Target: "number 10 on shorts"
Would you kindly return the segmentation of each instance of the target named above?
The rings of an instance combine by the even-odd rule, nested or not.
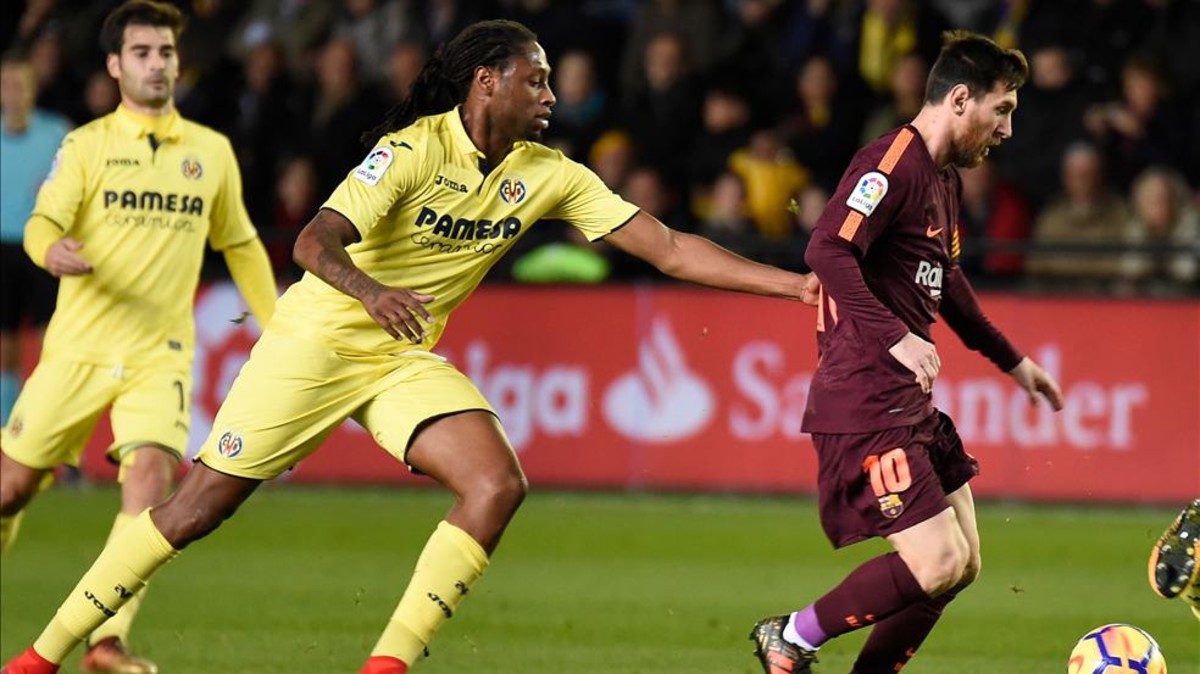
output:
[[[873,493],[877,498],[884,517],[893,518],[898,517],[903,509],[903,504],[898,494],[908,489],[911,485],[911,476],[904,448],[895,448],[878,455],[873,455],[866,458],[863,463],[863,471],[868,474]]]

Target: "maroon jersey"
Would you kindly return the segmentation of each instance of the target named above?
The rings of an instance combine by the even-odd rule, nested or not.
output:
[[[805,258],[822,283],[817,329],[820,361],[811,385],[802,429],[810,433],[860,433],[917,424],[934,412],[930,395],[922,392],[913,374],[887,351],[908,332],[932,342],[931,326],[939,312],[968,347],[981,352],[1006,371],[1015,367],[1022,357],[986,319],[957,263],[960,179],[955,168],[939,169],[934,163],[918,131],[906,125],[875,140],[856,154],[815,227]]]

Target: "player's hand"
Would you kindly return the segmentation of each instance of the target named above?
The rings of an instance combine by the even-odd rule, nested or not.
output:
[[[81,241],[68,237],[63,237],[52,244],[47,250],[45,258],[45,267],[53,276],[58,277],[89,274],[93,271],[92,266],[82,256],[79,252],[84,245]]]
[[[433,317],[423,305],[433,301],[435,297],[406,289],[380,285],[377,291],[368,294],[362,301],[370,316],[394,338],[398,340],[405,338],[414,343],[421,342],[427,333],[421,319],[427,324],[433,324]]]
[[[913,333],[909,332],[898,342],[889,349],[889,353],[914,374],[916,383],[920,385],[923,393],[929,393],[940,369],[940,359],[933,344],[926,341]]]
[[[1045,397],[1055,411],[1063,409],[1063,395],[1059,385],[1052,376],[1032,360],[1027,357],[1022,359],[1018,365],[1009,372],[1010,376],[1029,394],[1031,404],[1038,405],[1038,394]]]
[[[801,291],[801,301],[810,306],[816,306],[819,302],[821,286],[820,282],[815,273],[810,273],[803,275],[804,279]]]

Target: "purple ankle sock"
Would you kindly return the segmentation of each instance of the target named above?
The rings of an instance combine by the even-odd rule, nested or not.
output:
[[[821,628],[816,615],[814,605],[810,605],[793,615],[792,626],[798,635],[814,648],[823,644],[828,638],[827,634]]]

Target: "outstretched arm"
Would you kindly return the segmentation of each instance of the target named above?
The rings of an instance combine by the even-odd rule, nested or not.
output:
[[[338,212],[328,209],[321,209],[299,234],[293,252],[293,259],[300,266],[338,290],[360,301],[373,319],[395,339],[406,338],[416,343],[424,339],[425,329],[418,317],[432,323],[432,317],[423,305],[433,301],[434,297],[405,289],[388,287],[378,282],[355,265],[345,247],[359,240],[359,233],[352,222]]]
[[[665,274],[678,279],[712,287],[756,294],[799,300],[811,305],[816,304],[818,286],[814,276],[798,274],[749,260],[726,249],[703,237],[674,230],[640,210],[626,225],[605,237],[608,242],[625,252],[647,261]]]

